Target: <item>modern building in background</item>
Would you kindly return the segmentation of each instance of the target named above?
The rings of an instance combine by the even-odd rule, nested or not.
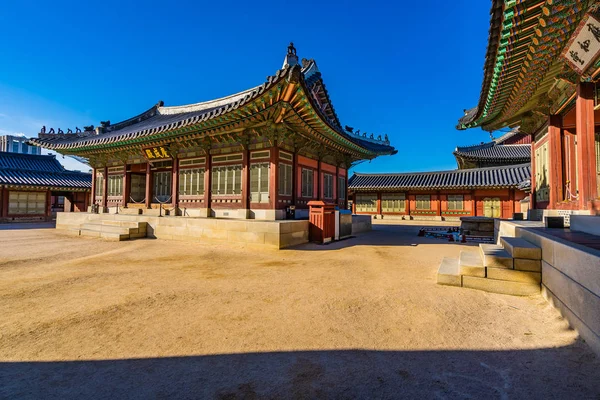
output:
[[[0,138],[0,152],[5,152],[26,154],[39,155],[41,154],[41,148],[27,144],[28,138],[22,136],[6,135],[2,135]]]
[[[353,213],[366,214],[381,218],[452,220],[464,216],[482,216],[498,218],[512,218],[514,212],[522,212],[528,205],[526,187],[531,177],[530,158],[531,148],[527,136],[515,130],[487,143],[465,147],[457,147],[454,153],[459,169],[435,172],[390,173],[372,174],[355,173],[348,181]]]

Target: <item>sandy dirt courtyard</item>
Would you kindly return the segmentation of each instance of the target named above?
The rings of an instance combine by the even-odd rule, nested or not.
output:
[[[600,361],[554,309],[539,296],[521,298],[435,284],[436,271],[441,259],[475,247],[415,236],[419,226],[376,225],[373,232],[327,246],[305,245],[289,250],[256,250],[235,246],[147,239],[120,243],[64,236],[52,229],[0,229],[0,398],[207,398],[228,399],[297,398],[483,398],[490,399],[547,398],[600,399]]]

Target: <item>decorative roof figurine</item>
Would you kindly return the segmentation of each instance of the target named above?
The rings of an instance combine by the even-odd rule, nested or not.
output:
[[[287,66],[291,67],[299,64],[299,62],[293,42],[290,42],[290,44],[288,47],[286,56],[284,60],[283,67],[281,68],[285,68]]]

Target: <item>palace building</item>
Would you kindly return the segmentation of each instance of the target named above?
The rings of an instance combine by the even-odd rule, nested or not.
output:
[[[165,106],[162,101],[143,113],[118,123],[102,122],[99,127],[88,126],[83,131],[50,133],[43,130],[31,143],[65,154],[87,158],[93,170],[92,200],[103,213],[138,213],[152,215],[165,214],[190,217],[212,217],[273,220],[289,218],[304,218],[308,216],[308,202],[316,199],[342,207],[346,206],[347,171],[355,161],[396,153],[386,136],[353,132],[353,128],[341,125],[315,60],[303,59],[300,63],[294,45],[290,44],[283,66],[263,84],[223,98],[181,106]]]
[[[527,142],[527,136],[514,130],[497,139],[479,145],[464,147],[457,147],[454,153],[459,169],[455,170],[432,172],[386,173],[373,174],[355,173],[348,182],[353,212],[383,218],[454,220],[464,216],[478,216],[512,218],[514,212],[522,212],[522,203],[527,203],[524,185],[531,178],[530,159],[530,146]]]
[[[466,111],[456,127],[460,130],[477,127],[490,131],[519,126],[520,132],[529,135],[532,143],[532,177],[531,182],[533,217],[538,218],[543,215],[600,214],[600,100],[598,82],[600,78],[600,7],[597,1],[541,1],[509,2],[493,0],[488,44],[484,67],[484,77],[477,106]]]
[[[6,152],[0,152],[0,222],[49,220],[56,211],[74,212],[86,211],[88,207],[92,181],[91,174],[66,170],[56,159],[54,155],[35,155]],[[58,208],[59,198],[63,200]]]

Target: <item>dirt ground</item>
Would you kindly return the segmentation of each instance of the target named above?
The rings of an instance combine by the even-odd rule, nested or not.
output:
[[[376,231],[327,246],[306,245],[290,250],[257,251],[235,246],[147,239],[118,243],[64,236],[51,229],[0,229],[0,398],[320,398],[561,398],[600,399],[600,361],[554,309],[539,296],[521,298],[435,284],[436,270],[443,256],[457,256],[461,250],[475,247],[415,236],[419,227],[385,224],[374,226]]]

